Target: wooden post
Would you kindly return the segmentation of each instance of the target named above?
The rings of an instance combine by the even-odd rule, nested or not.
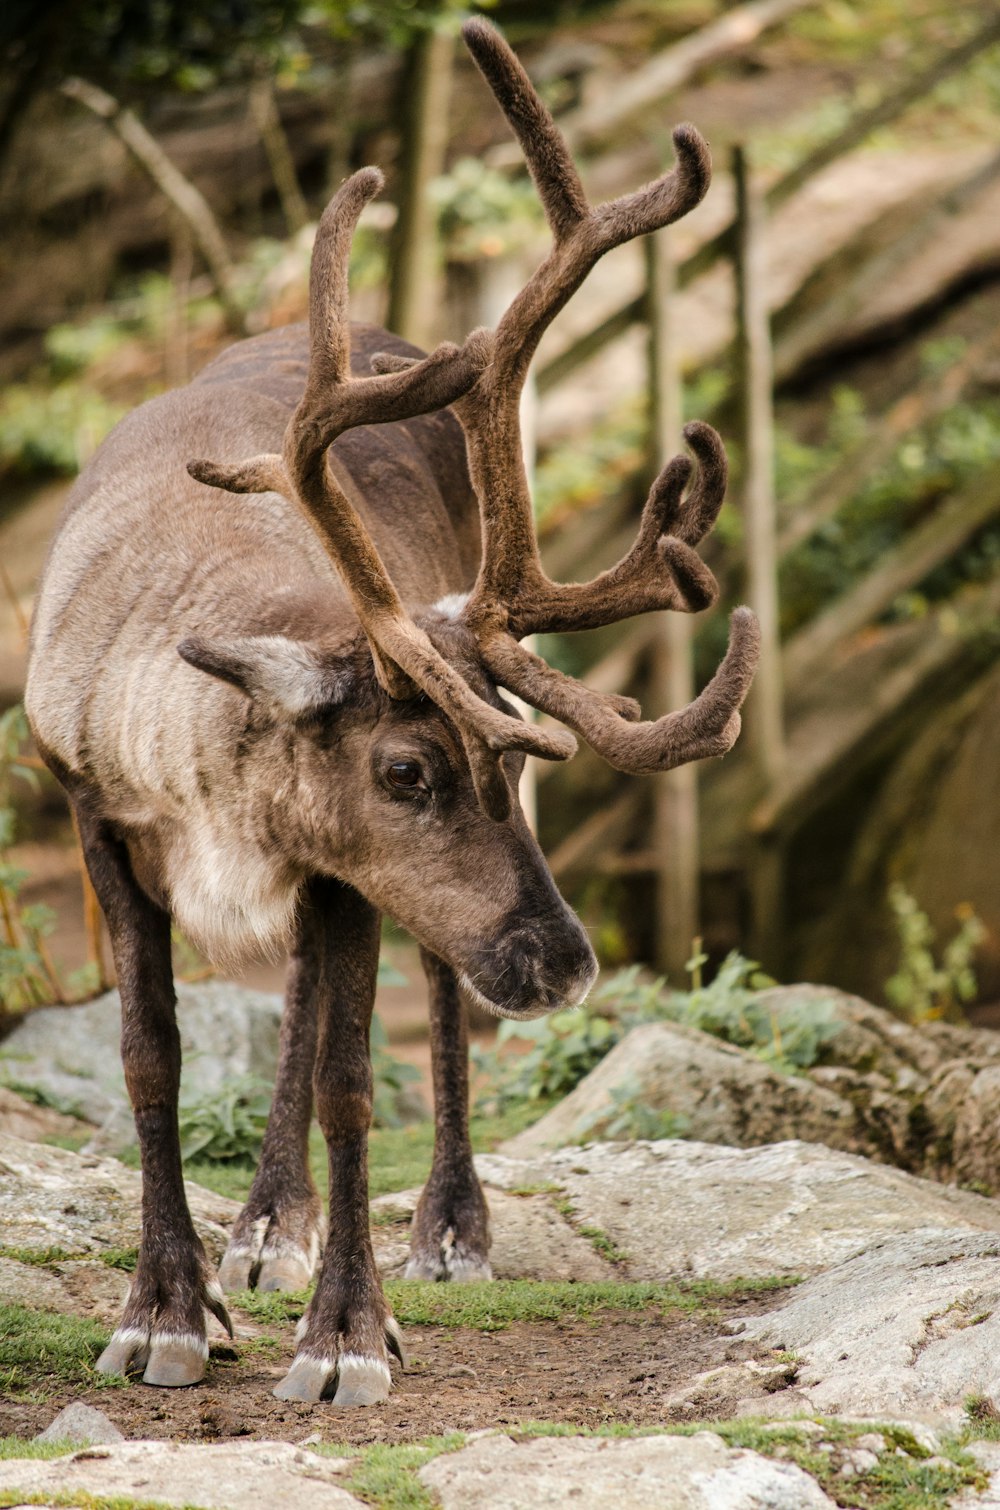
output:
[[[779,613],[774,485],[774,430],[771,339],[765,283],[764,201],[753,182],[745,148],[737,144],[732,157],[736,202],[737,357],[743,451],[743,504],[749,602],[759,618],[762,642],[759,666],[747,705],[748,733],[762,791],[773,794],[784,776],[785,746]],[[752,949],[769,970],[779,969],[784,935],[784,853],[778,841],[763,835],[751,869]]]
[[[697,767],[690,763],[652,778],[654,811],[653,834],[657,862],[654,919],[654,954],[656,966],[679,988],[686,984],[685,968],[698,927],[700,878]],[[648,306],[651,470],[655,473],[680,449],[683,414],[678,344],[670,323],[675,289],[675,264],[666,230],[644,238]],[[665,612],[658,614],[652,652],[653,705],[650,712],[653,718],[687,705],[694,698],[691,618],[683,613]]]
[[[437,240],[434,208],[428,191],[430,183],[443,172],[447,148],[448,114],[455,43],[449,31],[432,27],[420,33],[410,48],[407,107],[402,127],[403,135],[400,174],[401,189],[394,245],[388,323],[391,331],[423,347],[432,344],[432,324],[437,305]]]

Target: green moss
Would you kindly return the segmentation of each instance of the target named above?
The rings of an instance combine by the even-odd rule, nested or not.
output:
[[[0,1304],[0,1392],[20,1393],[42,1387],[48,1382],[85,1383],[91,1388],[123,1386],[125,1381],[115,1376],[96,1375],[92,1368],[93,1361],[107,1342],[107,1331],[93,1321],[36,1310],[17,1304]]]
[[[576,1230],[589,1241],[596,1252],[614,1266],[624,1263],[628,1257],[628,1252],[618,1247],[604,1230],[594,1225],[582,1225]]]
[[[99,1251],[70,1251],[57,1247],[40,1248],[9,1246],[1,1246],[0,1257],[28,1265],[42,1267],[68,1262],[98,1262],[112,1268],[133,1272],[137,1264],[138,1252],[137,1248],[117,1249],[107,1249]]]

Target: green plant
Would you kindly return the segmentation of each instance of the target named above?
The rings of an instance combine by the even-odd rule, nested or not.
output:
[[[246,1075],[232,1079],[206,1098],[203,1093],[182,1092],[179,1107],[179,1124],[182,1156],[185,1161],[198,1159],[216,1162],[252,1162],[259,1156],[271,1104],[271,1087],[258,1077]]]
[[[373,1126],[383,1128],[401,1127],[406,1119],[401,1113],[399,1099],[406,1086],[420,1080],[420,1073],[415,1067],[395,1058],[389,1051],[386,1032],[377,1014],[373,1014],[370,1037],[371,1054],[374,1083]]]
[[[609,1089],[609,1101],[586,1116],[579,1119],[574,1129],[574,1136],[578,1142],[586,1142],[593,1134],[608,1140],[620,1139],[653,1141],[684,1136],[688,1120],[668,1109],[651,1107],[643,1101],[641,1087],[636,1077],[631,1076]]]
[[[16,839],[17,817],[12,795],[12,783],[18,779],[36,791],[39,778],[24,749],[29,737],[23,707],[17,705],[0,714],[0,1005],[14,1011],[62,997],[62,989],[44,941],[54,926],[55,916],[48,907],[22,904],[20,895],[27,873],[13,864],[10,850]]]
[[[885,983],[888,1000],[914,1023],[947,1017],[962,1019],[963,1005],[976,997],[977,985],[973,964],[976,952],[986,936],[985,926],[966,903],[955,910],[959,928],[941,952],[939,961],[935,956],[937,935],[927,915],[903,884],[898,882],[889,887],[888,900],[895,919],[900,949],[899,968]]]
[[[473,1060],[477,1069],[489,1078],[492,1087],[484,1100],[499,1113],[518,1101],[532,1102],[550,1100],[565,1095],[606,1056],[623,1035],[625,1026],[582,1008],[574,1008],[557,1012],[548,1017],[521,1022],[505,1018],[498,1027],[496,1050],[486,1051],[473,1047]],[[505,1047],[515,1043],[531,1045],[525,1052],[505,1053]]]

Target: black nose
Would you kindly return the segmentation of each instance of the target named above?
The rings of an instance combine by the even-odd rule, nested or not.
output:
[[[477,952],[463,976],[463,982],[484,1008],[500,1016],[531,1017],[582,1003],[597,976],[597,962],[588,938],[578,920],[563,903],[562,908],[527,922],[523,915],[511,921],[491,945]]]

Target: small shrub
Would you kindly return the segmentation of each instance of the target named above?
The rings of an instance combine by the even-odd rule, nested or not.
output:
[[[939,962],[935,957],[936,933],[926,913],[921,910],[917,901],[900,882],[889,888],[889,903],[895,918],[900,947],[900,966],[886,983],[886,993],[890,1002],[914,1023],[943,1018],[963,1019],[963,1005],[974,999],[977,991],[977,981],[973,966],[976,951],[986,936],[986,928],[968,904],[956,908],[959,929],[944,947]]]

